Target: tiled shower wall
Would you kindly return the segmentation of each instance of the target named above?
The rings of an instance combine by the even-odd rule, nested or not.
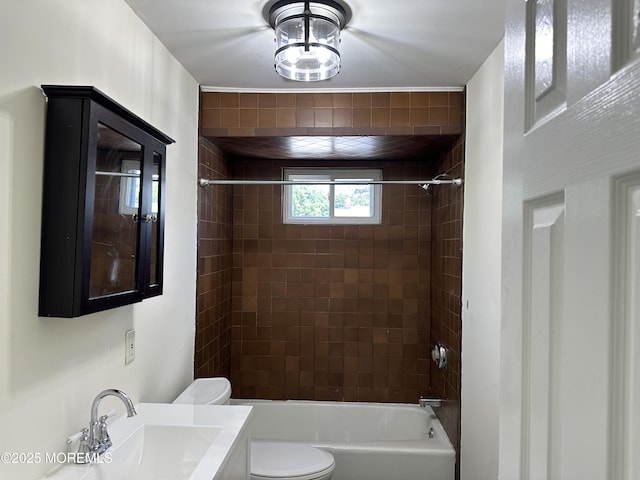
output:
[[[463,187],[434,187],[433,191],[432,218],[431,285],[431,335],[432,343],[442,341],[448,349],[448,366],[444,369],[438,369],[435,364],[431,363],[431,395],[444,399],[443,407],[438,409],[438,415],[459,456],[460,425],[461,345],[462,325],[461,321],[462,265],[462,243]],[[435,170],[436,174],[447,173],[453,178],[464,178],[464,141],[461,140],[452,150],[441,159]]]
[[[234,187],[232,381],[235,396],[246,398],[416,402],[420,394],[426,394],[429,387],[429,267],[431,247],[431,197],[417,186],[384,186],[382,225],[282,225],[281,187],[247,185]],[[244,159],[234,160],[234,179],[281,179],[284,166],[319,166],[313,163]],[[349,167],[383,168],[384,179],[431,179],[431,165],[423,162],[350,162]],[[345,162],[325,162],[321,166],[343,167]]]
[[[207,137],[229,137],[312,135],[420,135],[461,134],[464,103],[464,92],[372,92],[338,93],[261,93],[203,92],[201,96],[200,121],[200,134]]]
[[[196,311],[195,377],[223,376],[229,378],[231,370],[231,330],[232,214],[232,188],[228,186],[218,186],[214,188],[200,188],[198,200],[198,277]],[[199,175],[204,178],[226,179],[230,178],[229,165],[223,153],[209,141],[201,137],[199,141]]]
[[[233,378],[235,396],[255,396],[301,398],[385,399],[415,402],[417,393],[443,397],[448,401],[437,412],[459,452],[460,384],[460,322],[462,190],[449,187],[432,188],[431,204],[418,207],[431,217],[431,253],[414,260],[429,273],[411,286],[415,276],[397,281],[407,259],[398,242],[398,222],[379,229],[378,238],[397,254],[387,256],[386,290],[383,286],[384,271],[375,249],[376,235],[374,227],[303,228],[280,225],[279,197],[271,187],[202,188],[199,195],[199,257],[195,373],[197,377],[221,375]],[[203,92],[199,127],[202,136],[363,135],[406,135],[463,134],[464,93],[458,92],[302,94],[277,93],[264,94]],[[200,175],[209,178],[231,178],[233,165],[212,143],[200,137]],[[464,146],[461,142],[434,167],[433,174],[448,172],[463,177]],[[429,349],[436,340],[443,340],[450,348],[450,366],[442,372],[427,359]],[[411,320],[404,324],[397,317],[416,310],[432,319],[419,335]],[[373,298],[374,305],[369,326],[357,311],[363,307],[353,296],[357,288],[358,297]],[[432,301],[429,306],[415,302],[408,290],[418,288],[427,277],[431,281],[424,296]],[[281,165],[271,161],[257,165],[259,175],[273,176]],[[256,174],[253,162],[241,160],[237,173],[248,178]],[[378,316],[376,300],[382,294],[390,315],[387,321]],[[307,311],[309,299],[316,296],[316,281],[320,301],[318,315]],[[392,222],[406,221],[396,200]],[[298,298],[289,305],[281,295],[283,287]],[[268,245],[254,236],[266,234],[271,235]],[[430,346],[423,346],[421,336],[427,335]],[[267,211],[271,211],[271,223],[264,223]],[[360,242],[367,251],[354,253]],[[299,324],[293,318],[292,311],[299,311]],[[284,252],[282,248],[293,248],[291,257]],[[402,204],[416,201],[403,197]],[[273,312],[263,320],[262,312]],[[405,353],[416,360],[405,360]]]

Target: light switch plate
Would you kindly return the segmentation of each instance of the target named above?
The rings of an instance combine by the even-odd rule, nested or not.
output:
[[[131,363],[135,358],[135,330],[131,329],[126,332],[125,337],[125,364]]]

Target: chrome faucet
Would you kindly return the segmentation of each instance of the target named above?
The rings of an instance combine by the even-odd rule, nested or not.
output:
[[[422,397],[422,395],[419,399],[419,406],[424,408],[428,406],[433,407],[441,407],[442,405],[442,399],[438,398],[430,398]]]
[[[91,409],[91,417],[88,435],[88,451],[99,455],[106,451],[112,444],[111,440],[107,431],[107,422],[108,415],[98,417],[98,410],[102,399],[108,396],[114,396],[120,399],[124,404],[127,410],[127,417],[131,417],[137,414],[130,398],[122,391],[115,389],[106,389],[98,394],[93,401]]]

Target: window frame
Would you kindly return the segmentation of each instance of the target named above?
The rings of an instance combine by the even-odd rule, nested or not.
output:
[[[342,225],[346,224],[369,225],[382,224],[382,184],[372,184],[372,215],[367,217],[357,216],[335,216],[335,184],[329,184],[329,217],[293,217],[292,191],[295,184],[287,184],[283,186],[282,201],[282,218],[284,224],[307,224]],[[334,181],[360,179],[364,180],[383,181],[383,171],[379,168],[320,168],[288,167],[283,169],[283,181],[291,181],[294,176],[321,177],[317,181]]]
[[[128,215],[139,214],[140,202],[140,195],[142,186],[141,182],[142,178],[141,163],[139,159],[128,159],[124,158],[121,163],[121,172],[125,175],[120,179],[119,212],[121,214]],[[152,182],[152,194],[151,213],[157,214],[159,207],[159,165],[154,163],[153,167]],[[128,201],[133,198],[130,194],[135,190],[137,200],[137,205],[133,205]]]

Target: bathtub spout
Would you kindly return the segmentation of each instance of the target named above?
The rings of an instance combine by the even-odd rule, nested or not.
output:
[[[419,406],[424,408],[424,407],[428,406],[433,407],[441,407],[442,405],[442,399],[438,398],[432,398],[420,397],[419,400]]]

